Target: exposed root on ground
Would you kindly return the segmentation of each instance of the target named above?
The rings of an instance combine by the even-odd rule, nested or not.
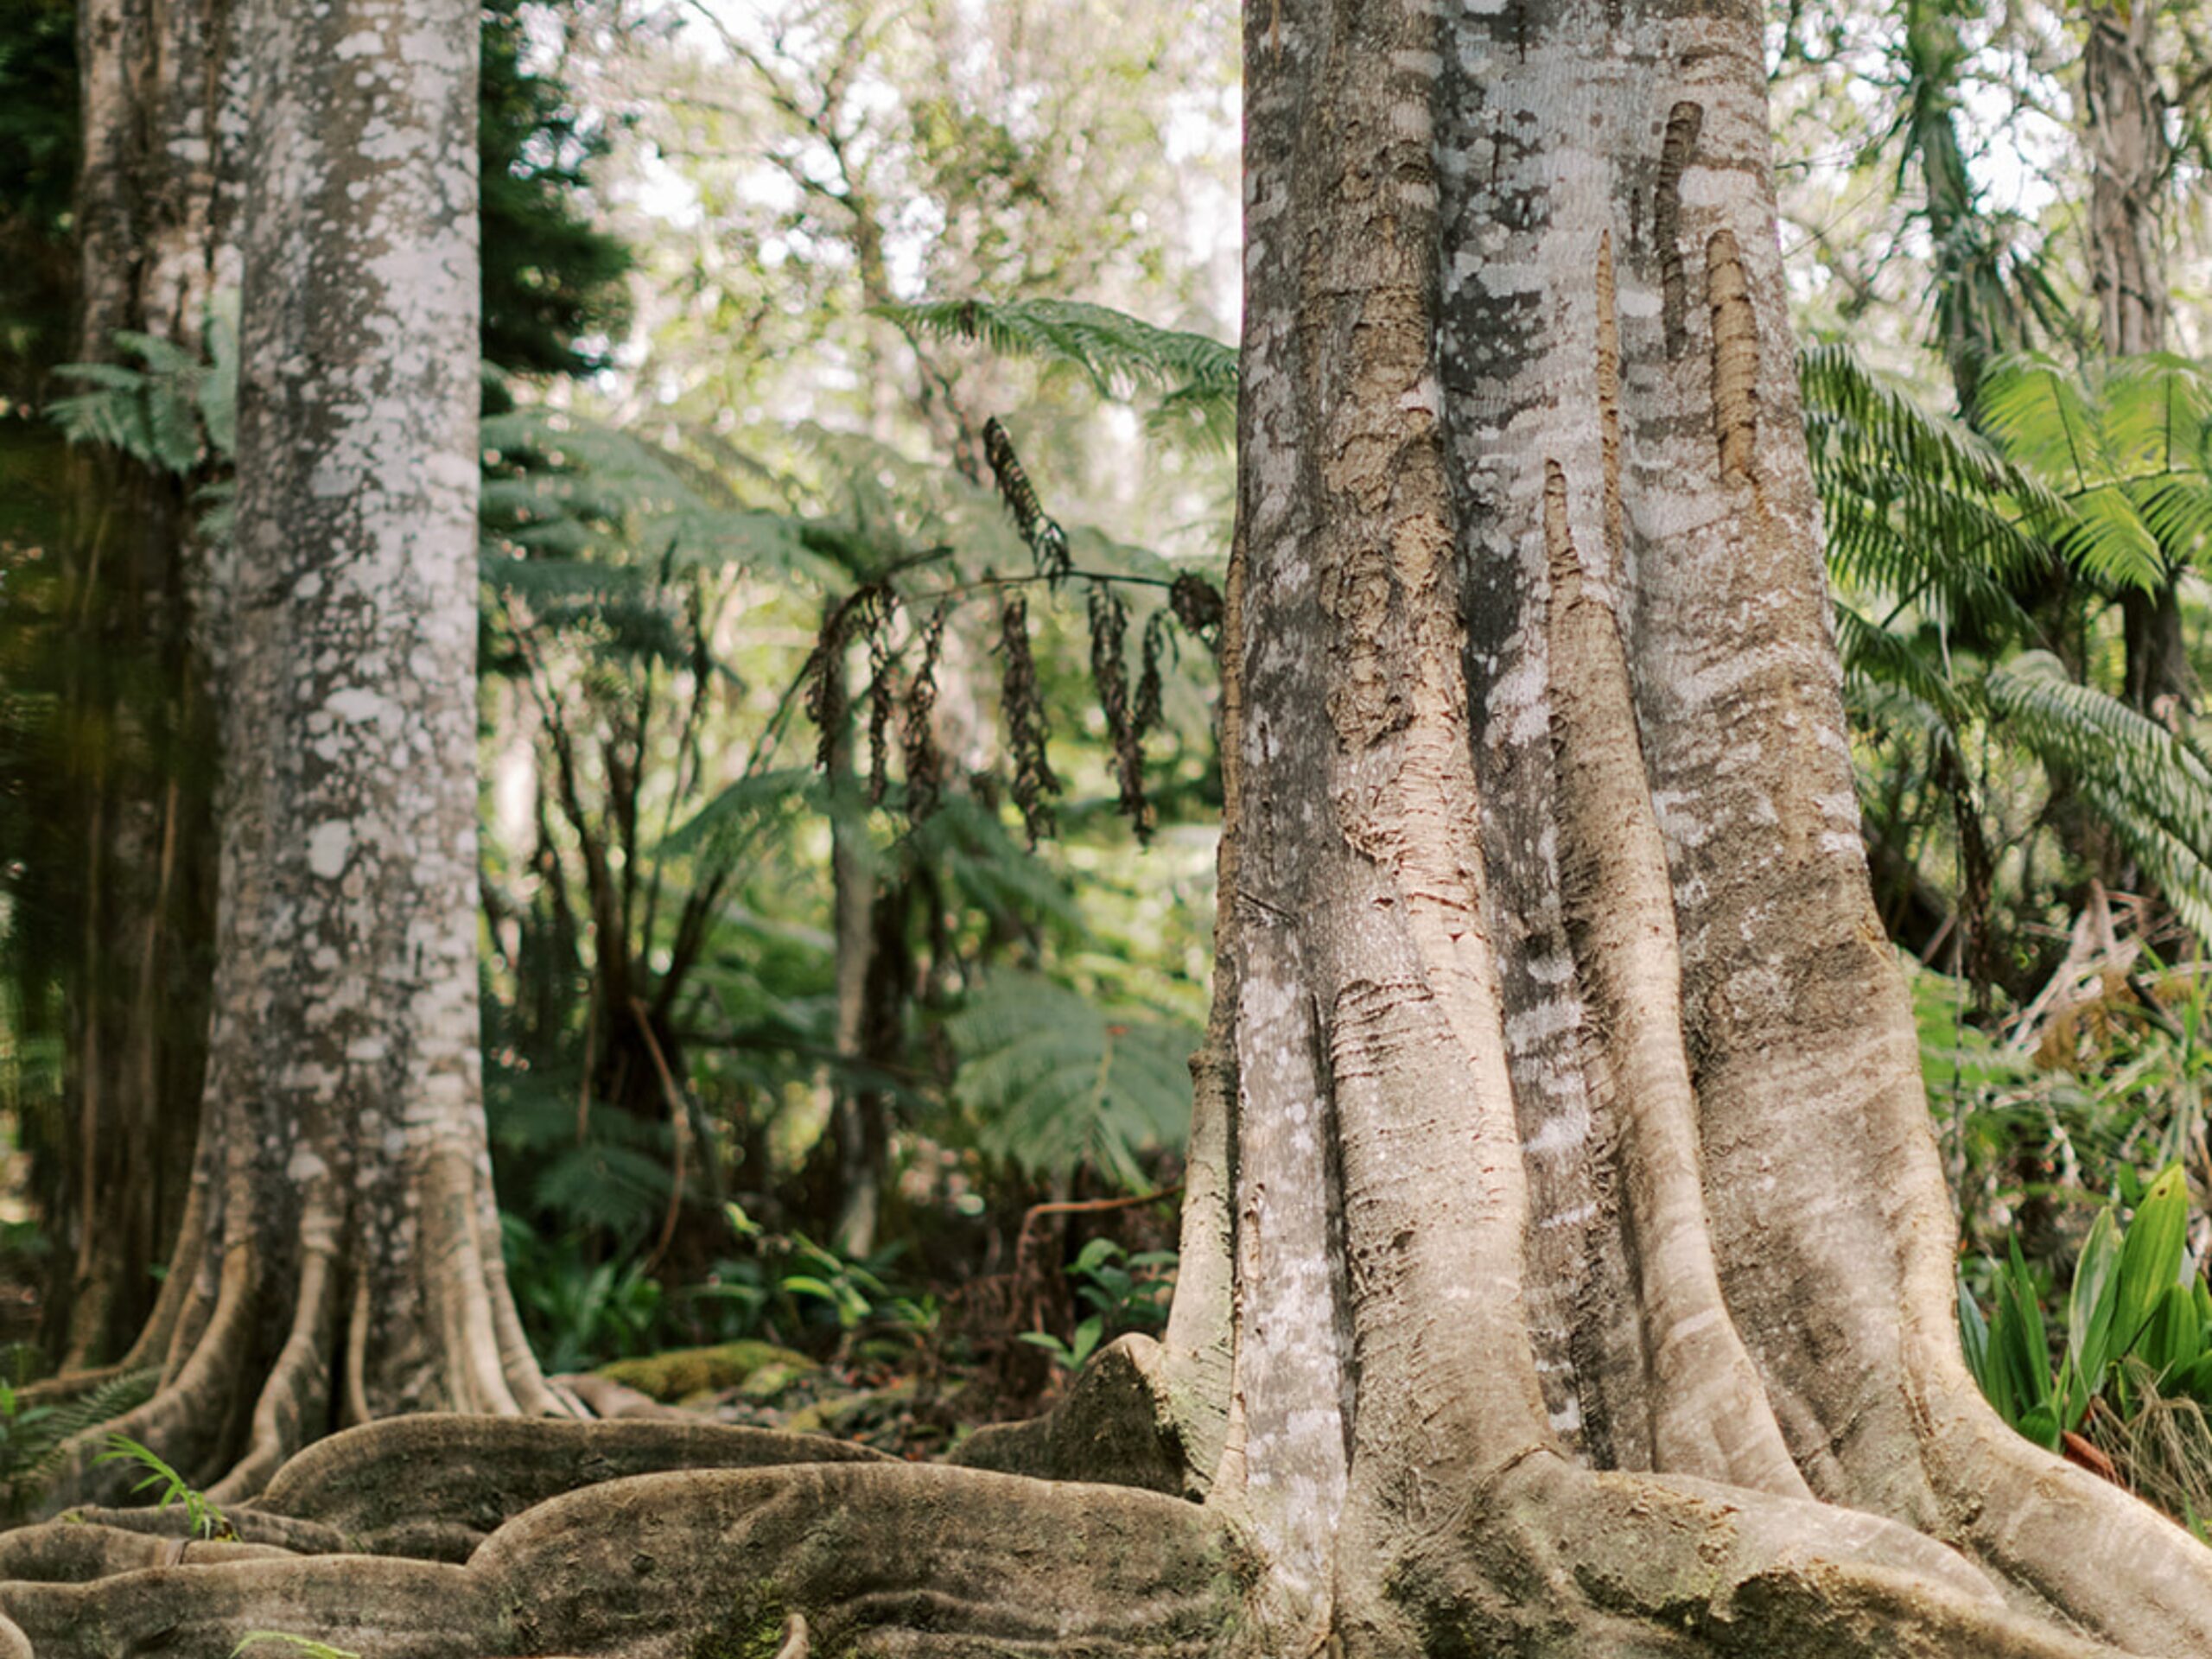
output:
[[[1236,1618],[1236,1554],[1227,1529],[1200,1508],[1154,1494],[900,1463],[816,1464],[753,1470],[692,1470],[608,1480],[538,1504],[499,1529],[461,1566],[356,1554],[232,1560],[125,1570],[85,1583],[0,1583],[0,1659],[19,1653],[62,1659],[151,1650],[185,1659],[225,1656],[250,1630],[278,1630],[388,1659],[456,1659],[480,1655],[620,1655],[631,1659],[726,1653],[1046,1654],[1208,1654]]]

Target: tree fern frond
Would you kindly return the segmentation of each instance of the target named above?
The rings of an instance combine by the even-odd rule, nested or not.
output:
[[[2120,359],[2108,365],[2099,388],[2101,426],[2117,468],[2129,477],[2206,470],[2208,427],[2212,427],[2212,393],[2201,366],[2178,356],[2160,353]]]
[[[1028,918],[1049,920],[1074,935],[1083,929],[1082,913],[1068,885],[981,803],[964,794],[946,796],[938,810],[913,832],[916,853],[941,861],[950,882],[961,896],[1001,923],[1020,925]]]
[[[774,768],[743,777],[713,797],[659,843],[662,854],[702,854],[725,866],[738,859],[760,830],[802,811],[817,815],[830,810],[828,785],[812,767]]]
[[[531,1195],[536,1207],[562,1217],[568,1224],[634,1237],[642,1234],[663,1211],[671,1184],[665,1153],[646,1153],[602,1141],[561,1151],[539,1173]]]
[[[1913,641],[1878,627],[1846,605],[1839,603],[1835,610],[1839,649],[1848,677],[1873,682],[1903,693],[1925,717],[1916,716],[1912,723],[1941,734],[1948,747],[1957,747],[1956,734],[1972,715],[1967,700],[1955,683]]]
[[[2148,845],[2163,836],[2186,849],[2212,849],[2212,768],[2171,732],[2117,699],[2072,680],[2055,656],[2032,652],[1991,671],[1985,685],[1993,710],[2004,716],[2018,739],[2046,760],[2063,767],[2106,809],[2114,828],[2134,842]]]
[[[1135,1011],[1103,1008],[1083,995],[1041,976],[1001,972],[983,982],[946,1025],[961,1061],[955,1084],[957,1098],[974,1120],[982,1149],[1036,1174],[1067,1174],[1084,1161],[1095,1162],[1134,1191],[1146,1184],[1140,1158],[1147,1151],[1177,1144],[1187,1132],[1191,1091],[1186,1058],[1199,1037],[1195,1028]]]
[[[1237,385],[1236,350],[1196,333],[1166,329],[1107,307],[1067,300],[1040,299],[1003,302],[968,300],[883,307],[880,313],[900,327],[938,336],[977,340],[1001,354],[1026,356],[1066,365],[1079,371],[1103,397],[1125,397],[1140,390],[1233,404]]]
[[[1847,674],[1843,690],[1847,711],[1855,729],[1880,738],[1903,732],[1916,733],[1934,749],[1959,755],[1957,733],[1939,709],[1894,684],[1865,674]]]
[[[2168,579],[2166,563],[2158,543],[2145,527],[2126,488],[2116,480],[2091,486],[2074,498],[2076,518],[2056,534],[2055,545],[2066,560],[2107,590],[2130,588],[2155,594]]]
[[[2212,471],[2186,471],[2132,482],[2128,489],[2136,512],[2167,560],[2175,566],[2191,565],[2202,569],[2212,563]]]
[[[1982,419],[2012,461],[2038,474],[2063,493],[2072,494],[2113,476],[2118,470],[2099,422],[2080,383],[2056,362],[2041,355],[2025,354],[1999,360],[1982,380],[1976,397]]]
[[[1831,342],[1808,347],[1799,353],[1799,378],[1815,469],[1872,457],[1886,469],[1986,497],[2014,497],[2027,511],[2059,508],[2058,499],[1971,429],[1925,410],[1908,394],[1880,380],[1847,344]]]

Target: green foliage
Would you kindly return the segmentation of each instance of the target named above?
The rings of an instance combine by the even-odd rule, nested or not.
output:
[[[1198,334],[1161,328],[1110,308],[1069,300],[1039,299],[994,302],[972,299],[880,307],[879,313],[909,331],[937,337],[976,340],[1001,355],[1029,358],[1081,375],[1101,397],[1127,399],[1147,393],[1158,399],[1151,417],[1155,431],[1184,435],[1224,448],[1233,442],[1237,384],[1236,349]]]
[[[982,981],[946,1025],[959,1060],[955,1092],[984,1152],[1035,1175],[1065,1175],[1084,1162],[1094,1163],[1133,1192],[1147,1185],[1141,1160],[1149,1151],[1179,1145],[1187,1130],[1191,1092],[1187,1058],[1199,1040],[1195,1028],[1137,1008],[1102,1006],[1092,995],[1036,975],[1002,969]]]
[[[820,1349],[826,1338],[842,1351],[868,1329],[885,1329],[910,1344],[928,1338],[938,1324],[939,1308],[934,1297],[897,1289],[887,1277],[905,1246],[897,1243],[861,1258],[816,1243],[801,1232],[779,1232],[755,1221],[741,1204],[726,1204],[723,1214],[743,1254],[718,1261],[707,1282],[689,1294],[717,1318],[721,1340],[759,1336],[788,1347]]]
[[[1066,1269],[1079,1300],[1092,1311],[1078,1323],[1069,1341],[1044,1332],[1019,1332],[1019,1340],[1045,1351],[1058,1368],[1077,1371],[1104,1341],[1130,1332],[1156,1332],[1165,1327],[1173,1285],[1173,1270],[1179,1258],[1174,1251],[1128,1252],[1115,1240],[1102,1237],[1090,1240]]]
[[[238,1659],[252,1649],[268,1642],[282,1644],[308,1659],[362,1659],[359,1654],[328,1644],[315,1639],[283,1631],[249,1630],[232,1650],[232,1659]]]
[[[2177,1164],[2156,1179],[2123,1230],[2110,1206],[2100,1210],[2082,1249],[2066,1302],[2063,1353],[2053,1369],[2038,1286],[2015,1240],[1994,1275],[1995,1312],[1986,1322],[1963,1281],[1959,1293],[1961,1332],[1970,1367],[1993,1405],[2019,1432],[2056,1450],[2062,1433],[2078,1430],[2095,1402],[2109,1397],[2121,1417],[2133,1414],[2132,1389],[2126,1362],[2137,1362],[2160,1394],[2212,1404],[2212,1291],[2188,1258],[2188,1191]]]
[[[479,136],[483,302],[482,350],[486,360],[513,373],[579,376],[607,367],[606,340],[627,321],[626,276],[633,264],[626,245],[594,225],[588,205],[591,170],[608,148],[604,124],[576,109],[560,78],[524,67],[529,41],[523,18],[524,0],[485,0],[479,92]]]
[[[75,63],[76,7],[68,0],[0,0],[0,398],[31,403],[39,394],[40,372],[67,349],[74,277],[71,212],[78,156],[78,91]]]
[[[593,1261],[588,1255],[588,1235],[579,1231],[548,1240],[523,1217],[502,1211],[502,1231],[507,1280],[534,1351],[546,1370],[556,1374],[585,1370],[612,1359],[632,1357],[654,1352],[680,1330],[667,1319],[664,1289],[648,1272],[643,1259]]]
[[[2031,651],[1991,669],[1981,683],[1987,709],[2020,743],[2048,765],[2073,777],[2083,798],[2116,831],[2200,939],[2212,940],[2212,766],[2183,738],[2110,696],[2073,680],[2055,656]]]
[[[35,1501],[58,1468],[61,1447],[74,1438],[122,1415],[150,1397],[158,1376],[158,1367],[118,1375],[69,1400],[55,1404],[25,1405],[19,1385],[0,1382],[0,1516],[20,1516]]]
[[[165,1459],[146,1445],[118,1432],[107,1436],[109,1447],[94,1459],[95,1463],[133,1463],[149,1472],[130,1489],[135,1493],[152,1489],[156,1491],[156,1508],[165,1509],[175,1502],[184,1509],[191,1533],[206,1539],[237,1536],[222,1510],[181,1477]]]
[[[2098,628],[2121,594],[2154,591],[2200,550],[2212,528],[2212,397],[2191,365],[2164,356],[2120,363],[2086,380],[2031,357],[1997,361],[1979,381],[1987,437],[1930,415],[1872,378],[1844,347],[1808,351],[1800,363],[1815,474],[1822,498],[1849,705],[1859,731],[1891,747],[1869,785],[1870,822],[1877,839],[1913,840],[1912,826],[1889,821],[1916,776],[1928,802],[1959,822],[1962,858],[1984,857],[1976,842],[2022,839],[2019,828],[1983,827],[1993,810],[1974,775],[1990,773],[1993,742],[2016,772],[2032,762],[2051,783],[2050,804],[2079,803],[2112,831],[2199,937],[2212,937],[2212,770],[2189,739],[2095,683]],[[1961,905],[1971,908],[1988,873],[1968,871]]]
[[[62,377],[88,383],[92,391],[53,401],[48,411],[73,442],[99,444],[118,451],[149,467],[182,477],[230,461],[235,450],[238,372],[238,334],[235,295],[225,295],[211,306],[206,321],[207,356],[202,359],[162,338],[122,330],[114,337],[117,348],[138,359],[143,367],[106,363],[67,364],[55,370]]]

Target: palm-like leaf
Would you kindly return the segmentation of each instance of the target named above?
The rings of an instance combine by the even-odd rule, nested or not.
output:
[[[2155,877],[2178,912],[2203,937],[2212,933],[2212,772],[2199,755],[2167,729],[2112,696],[2074,681],[2054,656],[2030,652],[1991,671],[1985,683],[1990,706],[2022,744],[2075,779],[2082,793]]]
[[[1154,424],[1172,432],[1182,428],[1208,442],[1222,442],[1233,431],[1237,385],[1236,349],[1193,332],[1165,329],[1109,308],[1061,299],[1001,302],[966,300],[884,307],[880,314],[909,332],[976,340],[999,354],[1029,358],[1077,372],[1103,397],[1126,399],[1145,392],[1159,397]]]
[[[1148,1150],[1179,1144],[1187,1132],[1191,1093],[1187,1059],[1198,1038],[1192,1027],[1141,1011],[1107,1008],[1077,991],[1038,976],[1001,972],[983,982],[947,1026],[961,1060],[956,1088],[984,1150],[1036,1173],[1067,1173],[1084,1162],[1095,1163],[1135,1192],[1147,1184],[1139,1155]]]

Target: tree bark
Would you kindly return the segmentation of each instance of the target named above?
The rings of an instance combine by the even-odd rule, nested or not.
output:
[[[1405,3],[1256,8],[1248,24],[1247,328],[1241,487],[1239,835],[1221,972],[1234,977],[1236,1358],[1229,1446],[1209,1501],[1242,1511],[1268,1556],[1281,1650],[1337,1633],[1352,1651],[1458,1650],[1559,1620],[1641,1616],[1687,1564],[1666,1511],[1725,1501],[1739,1564],[1770,1547],[1827,1562],[1825,1587],[1791,1586],[1830,1611],[1905,1572],[1956,1651],[2022,1640],[2003,1604],[2147,1651],[2195,1652],[2212,1637],[2212,1558],[2163,1520],[2004,1429],[1963,1371],[1952,1319],[1951,1232],[1902,989],[1869,899],[1782,300],[1757,15],[1717,5],[1515,3],[1444,20]],[[1503,1580],[1558,1571],[1582,1587],[1516,1609]],[[1700,1605],[1734,1618],[1770,1561]]]
[[[190,1211],[164,1295],[139,1345],[163,1367],[160,1392],[121,1426],[222,1497],[248,1496],[298,1446],[343,1424],[423,1408],[499,1413],[557,1410],[524,1342],[504,1281],[480,1101],[475,923],[476,10],[456,0],[355,0],[313,11],[270,0],[253,8],[251,153],[264,158],[246,203],[235,584],[232,593],[215,1014]],[[79,1461],[64,1493],[115,1474]]]
[[[1248,17],[1248,289],[1239,526],[1225,623],[1229,762],[1216,1017],[1201,1059],[1179,1302],[1161,1351],[1124,1344],[1070,1392],[1090,1412],[1116,1393],[1145,1433],[1095,1433],[1096,1476],[1171,1486],[1152,1451],[1173,1449],[1202,1502],[975,1471],[816,1465],[608,1478],[512,1515],[456,1567],[327,1556],[0,1589],[0,1652],[93,1653],[99,1639],[210,1656],[257,1626],[406,1654],[784,1652],[1065,1653],[1851,1656],[2200,1655],[2212,1645],[2212,1554],[2127,1495],[2013,1436],[1980,1399],[1961,1359],[1952,1313],[1952,1235],[1902,985],[1870,901],[1789,347],[1769,170],[1759,12],[1710,0],[1546,0],[1446,12],[1422,0],[1271,0]],[[505,1424],[473,1448],[405,1422],[372,1425],[297,1463],[271,1491],[256,1535],[309,1542],[366,1470],[452,1455],[419,1489],[488,1499]],[[1084,1461],[1073,1433],[1038,1437],[1063,1472]],[[582,1450],[572,1484],[635,1470]]]

